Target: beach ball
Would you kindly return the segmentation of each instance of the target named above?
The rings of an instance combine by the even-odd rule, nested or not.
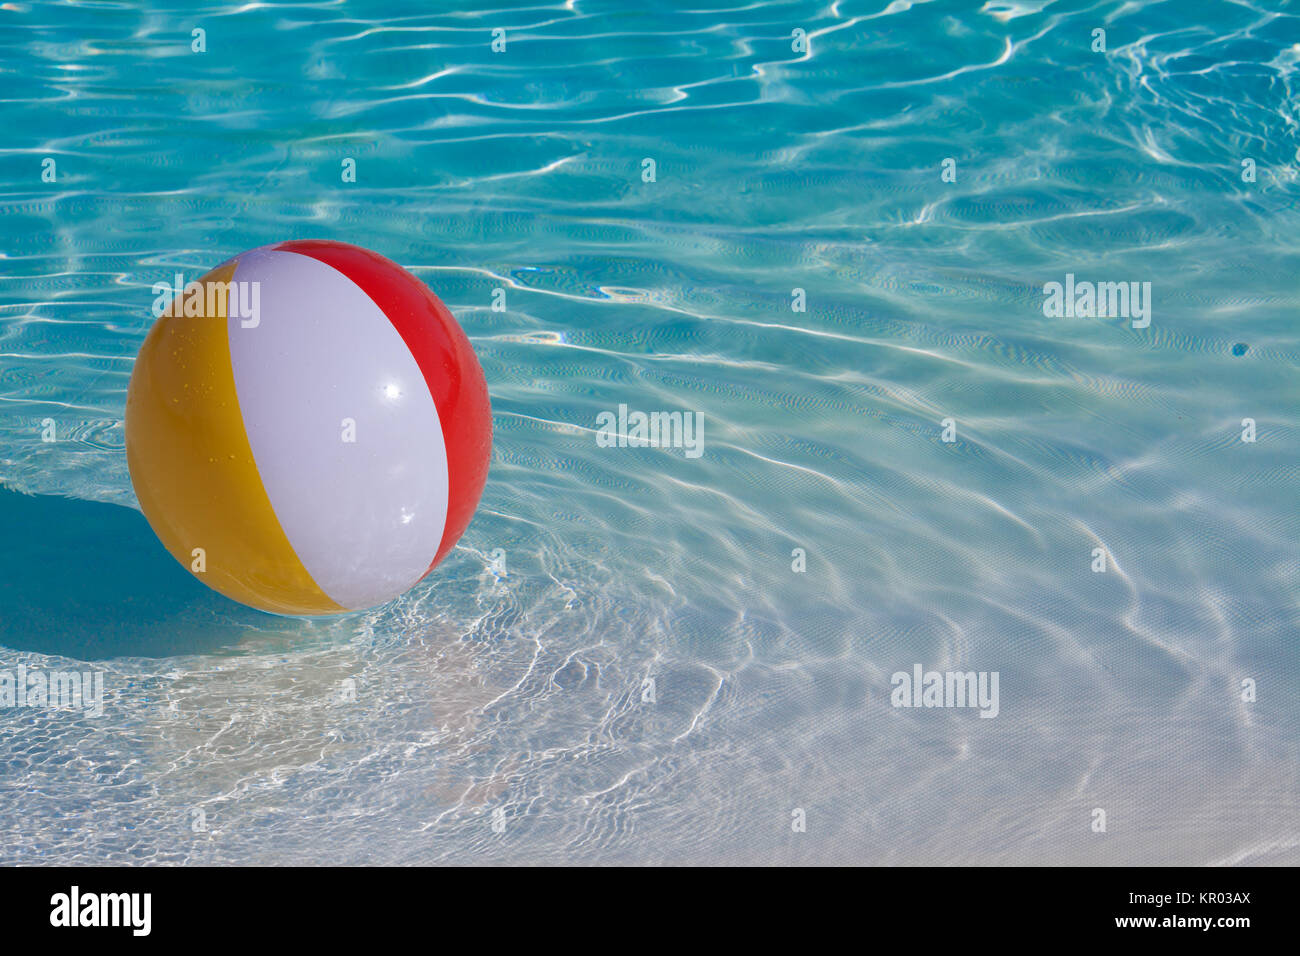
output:
[[[226,261],[173,296],[147,335],[130,378],[125,421],[128,468],[143,513],[167,550],[205,584],[238,602],[279,614],[328,615],[380,605],[402,594],[432,571],[464,532],[476,508],[488,471],[492,416],[483,372],[466,336],[446,306],[417,278],[380,254],[340,242],[307,240],[263,246]]]

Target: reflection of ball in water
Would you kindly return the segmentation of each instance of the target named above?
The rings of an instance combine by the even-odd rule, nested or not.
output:
[[[167,549],[201,580],[228,597],[264,610],[290,614],[333,614],[387,602],[417,583],[445,556],[468,525],[485,483],[491,444],[491,415],[484,376],[468,340],[449,311],[424,284],[390,260],[356,246],[326,241],[290,241],[245,252],[188,286],[155,323],[142,347],[130,380],[126,415],[126,447],[131,479],[145,515]]]

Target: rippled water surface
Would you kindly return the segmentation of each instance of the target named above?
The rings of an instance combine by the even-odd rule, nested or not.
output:
[[[128,2],[0,5],[0,528],[0,669],[93,667],[106,673],[105,713],[0,707],[0,862],[471,862],[1300,863],[1300,430],[1299,20],[1295,4],[1090,2],[570,3],[493,6],[333,3],[144,6]],[[459,546],[430,578],[392,605],[344,619],[301,622],[242,609],[198,585],[164,552],[136,508],[122,448],[126,387],[159,281],[195,276],[244,249],[301,236],[350,240],[412,269],[452,307],[480,354],[493,401],[496,447],[480,511]],[[890,674],[914,666],[999,673],[1001,713],[891,707]],[[1042,288],[1065,278],[1151,282],[1151,322],[1044,316]],[[705,452],[597,446],[596,415],[618,408],[701,412]]]

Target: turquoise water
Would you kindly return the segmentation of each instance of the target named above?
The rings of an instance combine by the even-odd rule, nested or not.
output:
[[[439,862],[1300,863],[1300,429],[1299,12],[1294,4],[1097,2],[635,4],[573,0],[471,9],[395,3],[146,6],[129,2],[0,6],[0,528],[0,668],[102,670],[105,712],[0,706],[0,862]],[[446,563],[393,605],[339,620],[304,622],[258,614],[210,593],[169,559],[138,512],[126,468],[122,421],[130,366],[151,322],[152,287],[264,243],[311,236],[374,248],[416,272],[452,307],[481,357],[495,410],[494,460],[478,516]],[[914,667],[999,673],[1000,713],[892,707],[891,674]],[[600,447],[596,416],[619,408],[701,413],[705,450]],[[1045,283],[1150,282],[1150,321],[1044,315]]]

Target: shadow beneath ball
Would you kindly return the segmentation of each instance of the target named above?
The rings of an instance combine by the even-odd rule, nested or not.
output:
[[[251,631],[279,630],[286,625],[282,619],[244,608],[201,585],[166,552],[139,511],[116,505],[52,496],[32,496],[0,488],[0,527],[5,531],[5,547],[0,550],[0,648],[67,657],[87,661],[124,657],[154,658],[207,653],[234,646]]]

